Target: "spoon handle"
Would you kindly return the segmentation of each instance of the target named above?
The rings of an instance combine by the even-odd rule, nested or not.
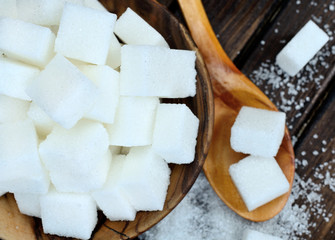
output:
[[[216,65],[219,63],[223,63],[233,71],[237,73],[241,73],[240,72],[222,48],[211,26],[203,6],[201,0],[178,0],[180,6],[187,24],[192,36],[198,47],[201,53],[204,58],[207,65]]]
[[[219,98],[228,106],[238,112],[240,108],[245,105],[268,109],[275,110],[277,109],[274,105],[257,86],[254,85],[234,64],[222,48],[210,24],[207,16],[202,4],[201,0],[178,0],[179,4],[192,36],[199,49],[199,50],[203,57],[211,79],[214,96]]]

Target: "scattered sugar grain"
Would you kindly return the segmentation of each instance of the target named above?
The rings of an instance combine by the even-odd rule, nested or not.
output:
[[[311,153],[315,156],[318,156],[319,154],[320,153],[316,150],[315,150]]]

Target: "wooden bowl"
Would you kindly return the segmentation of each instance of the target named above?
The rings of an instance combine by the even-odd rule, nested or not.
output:
[[[119,16],[125,11],[127,7],[130,7],[148,22],[152,26],[161,33],[173,49],[187,49],[197,51],[197,59],[196,63],[197,77],[197,95],[193,98],[166,100],[170,101],[187,104],[200,121],[197,142],[195,159],[191,164],[185,165],[176,165],[170,164],[171,172],[170,184],[163,211],[145,212],[138,212],[134,221],[128,222],[124,221],[116,222],[107,220],[100,211],[98,223],[92,235],[92,239],[101,240],[127,239],[135,237],[144,232],[157,223],[176,207],[191,188],[203,166],[209,147],[212,134],[214,115],[214,108],[212,92],[209,77],[202,58],[188,32],[168,11],[165,7],[153,1],[147,0],[101,0],[101,3],[111,12],[115,13]],[[0,198],[0,239],[7,240],[26,239],[24,240],[37,239],[48,239],[59,240],[64,238],[52,235],[44,234],[40,219],[30,217],[23,215],[18,211],[17,206],[12,194],[7,194]]]

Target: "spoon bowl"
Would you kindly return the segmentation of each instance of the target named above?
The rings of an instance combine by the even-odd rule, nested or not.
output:
[[[204,9],[200,0],[178,0],[180,6],[192,36],[198,47],[203,57],[210,76],[214,95],[214,101],[215,111],[213,136],[211,146],[205,163],[203,168],[206,176],[209,182],[217,194],[221,199],[229,207],[239,215],[249,220],[258,222],[267,220],[278,214],[285,205],[290,194],[290,191],[270,202],[250,212],[247,209],[235,186],[232,181],[228,171],[230,165],[237,162],[247,155],[233,151],[230,145],[230,130],[241,107],[248,106],[270,110],[278,111],[274,104],[266,97],[262,91],[249,80],[246,76],[241,73],[229,58],[222,48],[211,27]],[[286,127],[283,140],[277,156],[275,158],[284,173],[290,184],[291,189],[294,177],[295,166],[294,165],[294,153],[289,133]]]

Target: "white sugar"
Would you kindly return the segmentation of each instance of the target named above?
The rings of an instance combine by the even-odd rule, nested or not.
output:
[[[169,47],[167,43],[160,33],[157,31],[136,13],[131,9],[127,8],[125,12],[119,17],[115,25],[115,29],[114,30],[117,35],[127,44],[150,45],[166,47]]]
[[[69,61],[61,55],[57,54],[46,67],[29,85],[26,91],[33,101],[55,121],[65,128],[71,128],[76,124],[78,120],[82,118],[87,111],[93,106],[94,102],[98,96],[98,90],[94,83],[90,80],[82,73]]]
[[[49,28],[44,27],[15,19],[4,18],[0,18],[0,50],[4,52],[8,56],[18,60],[22,61],[42,67],[44,67],[52,57],[54,55],[53,51],[55,36]]]
[[[61,17],[59,29],[55,43],[55,51],[64,55],[64,56],[90,63],[97,64],[105,64],[109,49],[114,26],[116,19],[116,15],[108,12],[85,7],[69,3],[66,3]]]
[[[276,156],[284,135],[285,123],[286,114],[282,112],[278,112],[244,106],[243,106],[239,112],[231,129],[231,136],[230,140],[231,146],[236,152],[240,152],[257,156],[269,157]]]
[[[249,156],[232,165],[229,168],[229,173],[245,204],[249,211],[251,211],[269,202],[285,193],[289,190],[289,184],[284,174],[276,161],[273,157],[264,158],[260,157]]]

